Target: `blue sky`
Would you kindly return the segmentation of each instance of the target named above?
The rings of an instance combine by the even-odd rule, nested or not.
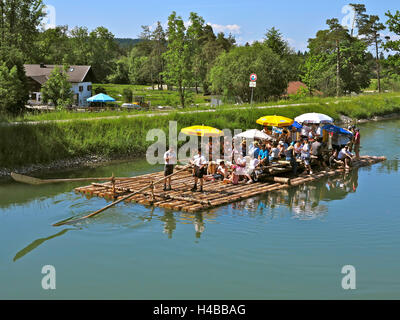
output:
[[[376,0],[360,1],[352,0],[348,1],[336,0],[287,0],[283,1],[275,0],[202,0],[193,1],[171,0],[160,1],[156,0],[113,0],[45,0],[46,4],[54,6],[56,13],[56,25],[85,26],[90,30],[102,25],[109,29],[117,37],[137,38],[141,31],[141,25],[154,25],[158,20],[165,24],[171,11],[175,11],[187,21],[190,11],[195,12],[202,16],[206,22],[212,24],[215,31],[231,32],[240,44],[262,39],[267,29],[274,27],[280,30],[291,46],[298,50],[306,50],[308,38],[315,36],[316,31],[326,27],[325,23],[327,19],[335,17],[342,21],[348,14],[342,12],[343,7],[351,2],[365,3],[369,14],[378,14],[383,21],[387,21],[384,15],[389,9],[393,12],[400,9],[399,0]]]

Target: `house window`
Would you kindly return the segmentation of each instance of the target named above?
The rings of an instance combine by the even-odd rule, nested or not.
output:
[[[87,88],[87,91],[92,91],[92,86],[90,84]]]
[[[83,92],[83,86],[79,86],[79,92]]]

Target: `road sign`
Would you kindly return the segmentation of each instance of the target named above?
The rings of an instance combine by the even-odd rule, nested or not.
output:
[[[257,75],[254,73],[250,75],[250,81],[255,82],[257,81]]]
[[[254,88],[256,87],[256,82],[250,82],[249,85],[249,87]]]

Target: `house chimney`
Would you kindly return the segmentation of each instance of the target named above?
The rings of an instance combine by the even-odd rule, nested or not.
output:
[[[44,63],[40,63],[40,68],[46,68],[45,64]]]

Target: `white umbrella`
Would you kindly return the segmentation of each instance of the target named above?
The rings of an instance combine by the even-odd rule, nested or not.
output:
[[[273,138],[270,136],[261,131],[256,129],[252,129],[241,133],[235,136],[234,138],[254,139],[268,140],[272,140]]]
[[[299,123],[312,124],[322,124],[333,123],[334,121],[334,119],[324,114],[316,113],[306,113],[308,114],[304,114],[294,119]]]

